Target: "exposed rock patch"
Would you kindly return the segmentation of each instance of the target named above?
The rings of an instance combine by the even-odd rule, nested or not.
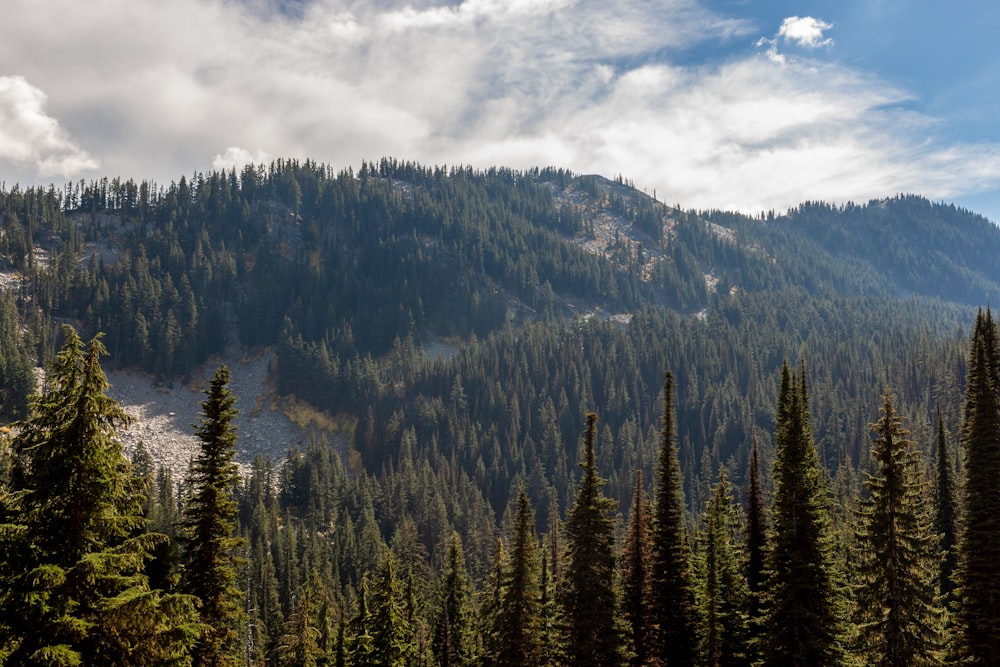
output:
[[[198,449],[194,426],[200,417],[201,404],[212,375],[221,361],[217,359],[206,364],[188,385],[156,386],[150,376],[137,371],[112,371],[107,374],[112,386],[108,394],[120,402],[126,411],[137,421],[120,435],[129,453],[142,441],[158,466],[163,465],[172,470],[178,479],[183,475]],[[231,372],[230,388],[237,400],[237,460],[245,471],[249,463],[259,454],[277,461],[293,446],[304,448],[309,436],[274,405],[267,377],[274,355],[270,351],[240,358],[229,354],[224,360]]]

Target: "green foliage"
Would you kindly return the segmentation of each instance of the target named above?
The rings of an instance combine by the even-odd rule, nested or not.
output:
[[[700,650],[702,664],[714,667],[744,665],[749,662],[749,641],[748,614],[749,592],[743,570],[737,536],[741,528],[739,512],[733,502],[732,487],[722,470],[715,486],[704,517],[705,528],[699,536],[698,567],[700,574],[698,585],[701,627],[700,634],[702,643]]]
[[[283,460],[254,462],[249,479],[225,488],[239,503],[229,534],[246,538],[237,586],[246,590],[230,620],[241,625],[236,659],[275,665],[290,620],[305,622],[298,605],[306,581],[320,590],[308,626],[320,631],[320,663],[375,651],[370,629],[335,640],[331,603],[360,614],[389,543],[395,555],[411,665],[424,665],[433,651],[438,581],[448,569],[450,536],[458,534],[484,625],[471,630],[472,653],[489,659],[512,564],[501,554],[491,568],[499,516],[521,488],[549,531],[537,581],[528,585],[538,602],[538,663],[554,663],[567,648],[552,630],[566,623],[555,603],[570,566],[560,543],[559,512],[575,503],[578,436],[588,407],[602,407],[594,464],[607,478],[601,494],[635,516],[634,471],[654,475],[663,450],[662,417],[651,400],[671,367],[679,384],[672,419],[670,503],[681,547],[678,571],[693,585],[686,530],[716,502],[712,482],[726,469],[741,496],[748,495],[748,585],[758,593],[772,589],[762,578],[767,497],[783,483],[759,472],[776,458],[774,377],[786,357],[808,357],[817,477],[835,479],[822,497],[836,533],[851,540],[844,516],[871,458],[866,443],[879,389],[892,383],[913,419],[914,440],[931,445],[935,408],[943,425],[960,423],[969,349],[963,329],[973,304],[998,295],[999,234],[985,219],[912,196],[839,207],[809,203],[784,215],[755,218],[725,212],[685,212],[663,206],[625,183],[552,170],[429,168],[388,159],[339,173],[310,161],[279,160],[269,166],[194,175],[165,187],[108,179],[50,189],[0,189],[0,263],[10,286],[0,300],[0,416],[24,416],[33,360],[53,357],[56,321],[76,321],[87,332],[103,330],[116,366],[144,369],[160,381],[176,381],[230,344],[269,346],[277,354],[272,376],[279,390],[322,414],[334,437],[297,444]],[[180,591],[180,547],[175,480],[137,455],[135,477],[148,527],[169,537],[151,539],[144,566],[149,590]],[[23,467],[15,465],[0,493],[3,566],[24,561]],[[962,637],[995,635],[977,624],[991,615],[969,604]],[[39,569],[39,588],[56,609],[61,572]],[[624,609],[640,609],[642,582],[631,587]],[[52,643],[46,654],[72,660],[73,646]],[[610,244],[593,251],[607,221],[616,226]],[[965,556],[959,588],[978,566]],[[688,638],[686,621],[666,627],[670,631]],[[966,546],[986,538],[961,529]],[[831,558],[847,558],[846,543]]]
[[[139,481],[132,476],[116,432],[131,421],[119,405],[105,394],[108,384],[98,360],[105,350],[98,337],[85,347],[72,327],[64,327],[65,342],[51,369],[43,393],[31,399],[29,418],[18,424],[12,446],[14,455],[8,523],[0,532],[4,566],[0,578],[0,651],[8,664],[109,665],[182,664],[199,630],[192,598],[152,589],[143,567],[164,535],[145,533]]]
[[[396,564],[391,554],[387,554],[381,565],[374,590],[370,596],[370,630],[372,649],[367,661],[354,660],[352,664],[358,667],[405,667],[413,651],[412,628],[405,615],[403,595],[395,573]]]
[[[460,537],[457,533],[453,533],[449,545],[443,580],[441,584],[434,626],[433,651],[437,664],[441,667],[464,667],[473,664],[473,611],[471,597],[471,585],[468,578]]]
[[[699,641],[698,620],[692,571],[692,557],[686,525],[682,477],[678,459],[675,424],[673,375],[669,371],[665,374],[660,454],[658,462],[653,525],[652,621],[656,629],[654,655],[667,664],[674,666],[694,665],[696,661]]]
[[[229,370],[224,364],[217,369],[207,390],[196,432],[201,447],[189,471],[191,493],[184,508],[183,525],[183,539],[185,547],[184,589],[200,601],[200,616],[205,627],[195,652],[195,665],[235,665],[237,656],[238,626],[241,621],[241,592],[237,584],[238,548],[243,542],[234,535],[237,506],[232,494],[239,481],[238,469],[234,462],[236,437],[232,422],[236,415],[235,398],[228,388]]]
[[[766,567],[767,533],[766,505],[763,495],[760,471],[759,450],[756,436],[752,442],[747,480],[746,501],[747,507],[745,537],[745,575],[747,587],[748,638],[747,653],[751,663],[759,658],[759,649],[766,620],[765,607],[767,575]]]
[[[587,413],[583,447],[582,476],[579,482],[574,502],[568,513],[565,526],[567,546],[564,578],[560,584],[558,598],[561,604],[567,661],[574,665],[612,666],[626,664],[625,632],[620,611],[615,536],[616,522],[613,514],[616,503],[603,495],[604,480],[599,475],[595,461],[596,413]]]
[[[631,664],[639,666],[647,664],[653,644],[653,627],[651,622],[652,588],[652,562],[651,533],[652,515],[648,496],[643,487],[642,471],[638,470],[622,560],[624,567],[622,608],[629,630],[629,637],[633,651]]]
[[[826,506],[826,489],[812,436],[806,389],[804,364],[801,375],[796,378],[785,364],[782,371],[776,414],[775,438],[777,453],[774,468],[775,491],[772,506],[773,527],[769,546],[767,596],[768,612],[762,647],[763,664],[809,667],[840,664],[844,657],[843,634],[843,595],[840,587],[832,528]]]
[[[933,497],[934,515],[933,532],[941,537],[939,548],[942,555],[939,569],[938,586],[946,607],[953,601],[954,578],[957,567],[958,503],[954,478],[954,460],[949,448],[940,409],[936,417],[937,427],[936,431],[934,457],[934,476]]]
[[[875,475],[869,475],[866,482],[870,497],[860,502],[855,530],[856,546],[852,557],[858,656],[866,663],[889,666],[934,665],[943,664],[944,632],[944,611],[939,603],[937,586],[939,553],[938,536],[932,532],[932,517],[923,463],[894,409],[889,389],[884,394],[881,420],[871,426],[876,434],[872,454],[877,466]]]
[[[1000,469],[1000,381],[1000,353],[997,346],[997,326],[988,310],[985,315],[980,311],[977,318],[969,356],[966,407],[962,432],[962,442],[965,454],[964,479],[965,509],[959,543],[957,620],[961,630],[958,651],[964,660],[978,664],[992,664],[1000,661],[1000,527],[1000,486],[996,482],[996,470]]]
[[[293,612],[285,623],[284,632],[279,639],[277,649],[278,666],[283,667],[316,667],[321,654],[319,644],[321,637],[321,630],[313,625],[311,616],[313,611],[311,592],[308,585],[302,588],[299,595]]]
[[[527,496],[522,488],[517,497],[516,512],[511,530],[511,550],[508,562],[502,572],[502,587],[499,591],[499,602],[485,646],[484,664],[490,667],[534,667],[541,657],[540,616],[540,560],[539,547],[534,525],[534,515]]]

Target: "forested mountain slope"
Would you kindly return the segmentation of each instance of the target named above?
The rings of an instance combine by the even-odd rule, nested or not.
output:
[[[921,417],[939,403],[954,425],[970,307],[1000,295],[1000,234],[986,219],[911,196],[841,207],[809,203],[780,217],[680,211],[616,181],[553,170],[514,171],[431,168],[387,160],[340,174],[312,162],[279,161],[267,167],[194,175],[167,186],[118,180],[75,184],[61,191],[12,188],[0,198],[7,318],[24,322],[27,334],[8,324],[3,407],[14,416],[22,410],[26,368],[52,354],[54,322],[73,321],[87,334],[104,331],[112,366],[144,368],[161,382],[183,377],[227,345],[274,347],[277,389],[341,417],[368,469],[377,470],[397,448],[402,433],[413,428],[420,446],[456,452],[458,462],[499,510],[515,477],[529,476],[536,501],[550,488],[565,502],[584,413],[594,408],[602,415],[602,436],[614,440],[612,482],[620,499],[627,499],[630,471],[651,461],[644,449],[654,422],[659,373],[666,367],[678,371],[681,449],[691,484],[728,460],[739,477],[753,428],[767,434],[774,393],[773,378],[782,358],[806,358],[820,390],[817,432],[828,463],[858,462],[880,385],[891,382]],[[456,354],[432,364],[422,349],[443,340]]]
[[[704,641],[730,619],[761,615],[762,577],[814,560],[832,596],[846,595],[841,579],[855,538],[880,549],[878,530],[859,529],[859,513],[882,511],[871,476],[908,443],[946,472],[965,455],[955,446],[973,416],[990,423],[1000,362],[995,323],[975,309],[1000,297],[1000,230],[973,213],[909,196],[844,207],[809,203],[783,215],[750,216],[667,206],[625,182],[555,170],[433,168],[387,160],[339,173],[313,162],[291,161],[182,178],[168,186],[117,180],[0,192],[0,405],[4,421],[25,417],[36,365],[48,365],[67,338],[50,401],[36,402],[32,418],[0,433],[0,520],[4,521],[3,558],[33,562],[16,535],[45,534],[47,505],[22,487],[64,405],[102,407],[117,416],[113,400],[76,401],[75,377],[87,377],[89,397],[102,392],[98,342],[87,345],[59,325],[73,324],[87,340],[103,331],[107,367],[169,386],[212,379],[219,430],[199,426],[199,441],[220,433],[218,473],[235,503],[221,507],[244,542],[227,542],[226,578],[219,637],[253,664],[335,664],[374,664],[366,651],[390,645],[413,664],[489,664],[504,652],[532,645],[531,664],[557,664],[565,657],[557,609],[582,615],[596,605],[569,598],[590,580],[609,584],[601,594],[619,604],[611,580],[676,557],[692,569],[676,600],[696,599],[698,609],[683,611]],[[98,413],[80,421],[102,433],[98,481],[129,490],[122,520],[169,536],[143,543],[135,590],[148,586],[191,618],[190,580],[201,575],[189,562],[203,459],[196,474],[161,468],[137,445],[132,468],[121,465],[118,437]],[[262,443],[260,430],[235,437],[250,473],[233,487],[226,461],[235,418],[229,408],[262,402],[229,402],[229,372],[211,366],[250,350],[273,392],[266,400],[321,424],[306,441]],[[754,520],[732,505],[750,494],[782,514],[788,557],[754,579],[747,567],[766,547],[733,543]],[[47,640],[29,627],[0,622],[0,661]],[[32,586],[59,584],[14,574],[3,581],[4,608],[41,599]],[[746,638],[762,625],[725,630],[738,661],[787,637]],[[815,633],[837,644],[818,648],[839,655],[847,605],[834,601]],[[619,638],[601,649],[616,664],[644,643],[633,629],[572,635]],[[807,498],[816,552],[796,552],[795,498]],[[924,582],[927,649],[942,657],[935,588]],[[935,555],[925,513],[917,521],[922,552],[914,579],[927,580]],[[656,485],[657,518],[644,528],[639,471]],[[729,578],[734,616],[716,618],[715,575]],[[515,571],[540,593],[514,614]],[[532,617],[530,642],[510,641],[514,620]],[[196,641],[179,627],[170,650],[186,656]],[[603,570],[561,569],[563,560],[580,565],[588,548]],[[282,459],[248,458],[240,438],[256,451],[288,451]],[[970,637],[981,620],[970,606],[960,619]],[[679,546],[668,554],[643,554],[669,537]],[[49,483],[56,502],[73,502],[72,491]],[[109,554],[126,534],[108,534],[99,547]],[[924,464],[916,463],[896,474],[922,479]],[[686,648],[704,657],[723,649],[701,644]],[[876,576],[863,595],[884,599]],[[803,495],[775,487],[783,485],[807,484]],[[600,540],[588,540],[586,526],[600,526]],[[954,518],[934,530],[954,535]],[[952,568],[930,573],[952,583]]]

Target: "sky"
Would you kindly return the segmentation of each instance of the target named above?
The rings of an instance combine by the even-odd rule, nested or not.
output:
[[[0,184],[43,185],[107,177],[168,184],[183,176],[280,158],[312,159],[341,169],[388,157],[431,165],[554,167],[627,179],[661,200],[687,209],[784,210],[806,201],[858,202],[909,192],[967,207],[1000,223],[1000,122],[1000,13],[985,0],[945,3],[904,0],[825,1],[685,0],[364,0],[4,0],[0,34]]]

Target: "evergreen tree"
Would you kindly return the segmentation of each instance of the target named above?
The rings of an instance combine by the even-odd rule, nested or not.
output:
[[[549,562],[550,558],[544,547],[541,551],[540,598],[539,625],[540,647],[540,664],[547,666],[562,665],[565,652],[565,646],[560,631],[560,615],[556,597],[557,588],[550,572]]]
[[[199,629],[192,598],[151,589],[143,567],[165,535],[144,533],[142,481],[132,475],[116,432],[131,421],[119,405],[104,393],[109,386],[98,359],[106,352],[98,336],[85,347],[73,328],[63,327],[66,341],[51,368],[44,393],[31,399],[29,417],[18,425],[12,445],[13,463],[7,522],[0,530],[0,653],[9,665],[93,665],[123,666],[183,663]]]
[[[279,667],[316,667],[320,655],[319,642],[321,635],[320,629],[314,626],[311,619],[311,595],[310,586],[306,585],[302,589],[296,601],[295,609],[284,625],[284,631],[278,642],[277,653]]]
[[[223,364],[214,374],[202,405],[202,414],[196,432],[201,445],[190,472],[191,493],[184,508],[183,525],[183,540],[186,545],[184,580],[185,589],[201,601],[200,613],[205,629],[195,651],[195,667],[213,667],[237,664],[238,625],[241,620],[241,594],[236,582],[237,567],[240,561],[236,553],[243,541],[234,536],[237,506],[232,494],[239,481],[238,467],[234,463],[236,436],[232,422],[236,416],[235,399],[228,387],[230,377],[228,368]]]
[[[747,620],[748,587],[743,573],[736,543],[736,535],[739,528],[739,515],[733,503],[732,488],[723,469],[707,506],[700,558],[702,574],[701,581],[702,630],[700,634],[702,639],[701,655],[703,664],[714,667],[746,665],[748,661],[747,648],[748,641]]]
[[[393,556],[387,552],[380,569],[376,587],[370,598],[370,630],[372,651],[368,662],[354,661],[355,667],[405,667],[413,651],[411,626],[406,620],[403,598],[395,572],[396,565]]]
[[[759,658],[760,639],[764,629],[765,614],[763,601],[767,577],[766,568],[767,535],[766,508],[761,482],[758,444],[755,436],[752,443],[747,485],[747,511],[745,536],[746,552],[746,577],[748,592],[748,629],[750,636],[747,649],[751,663]]]
[[[458,533],[453,533],[449,545],[444,575],[434,628],[433,645],[433,652],[439,667],[464,667],[473,663],[471,634],[472,626],[471,591],[460,539]]]
[[[937,600],[937,536],[932,531],[932,517],[927,495],[928,490],[920,457],[894,409],[888,388],[883,397],[882,419],[871,426],[876,434],[872,453],[877,466],[876,474],[867,476],[866,484],[871,496],[859,502],[854,558],[857,643],[859,657],[867,664],[900,667],[942,664],[944,612]]]
[[[648,496],[644,489],[641,469],[636,471],[636,482],[624,551],[623,611],[629,630],[633,652],[632,665],[640,666],[648,664],[653,639],[650,618],[652,553],[650,540],[651,520],[651,510]]]
[[[938,584],[944,603],[949,606],[953,600],[954,577],[957,566],[957,531],[958,513],[954,477],[954,463],[947,441],[940,409],[938,409],[936,419],[937,425],[935,446],[934,521],[934,532],[941,536],[939,548],[942,555],[939,571]]]
[[[347,633],[347,618],[346,609],[341,609],[341,613],[338,627],[335,650],[330,663],[333,667],[347,667],[348,663],[348,655],[349,649]]]
[[[539,626],[540,606],[539,545],[535,530],[534,515],[526,493],[522,487],[517,498],[517,507],[512,528],[509,563],[504,573],[502,595],[492,634],[492,646],[485,657],[486,664],[495,667],[535,667],[539,661],[541,653]]]
[[[977,317],[969,358],[966,403],[962,434],[965,453],[964,482],[965,507],[959,544],[957,625],[961,634],[958,652],[965,661],[975,664],[991,665],[1000,664],[1000,486],[997,482],[997,475],[1000,470],[1000,399],[997,382],[998,369],[997,330],[990,313]]]
[[[804,372],[799,380],[795,380],[786,363],[782,369],[776,416],[775,435],[777,454],[774,469],[775,492],[771,512],[773,524],[769,553],[767,594],[768,614],[762,645],[763,665],[768,666],[822,667],[839,664],[843,658],[842,633],[842,597],[835,568],[833,535],[826,507],[826,492],[811,431]]]
[[[671,667],[684,667],[695,663],[699,641],[697,630],[698,622],[691,568],[691,552],[687,534],[683,496],[683,484],[677,451],[675,417],[673,402],[673,375],[667,371],[664,384],[661,443],[657,468],[658,484],[656,489],[653,528],[652,621],[656,634],[654,655]]]
[[[559,595],[568,661],[574,665],[612,666],[624,664],[626,655],[624,631],[616,587],[615,521],[611,514],[616,504],[601,493],[605,482],[599,475],[595,463],[596,413],[586,415],[586,426],[581,466],[583,471],[574,502],[568,514],[566,523],[567,553],[564,576]]]
[[[353,667],[365,667],[377,665],[375,658],[376,647],[373,632],[373,618],[368,604],[369,592],[368,578],[365,574],[359,586],[357,615],[351,620],[351,632],[347,647],[346,653],[349,657],[348,663]]]
[[[492,564],[482,590],[478,621],[481,644],[483,650],[482,663],[486,665],[492,664],[492,657],[498,649],[501,608],[506,589],[505,576],[508,564],[508,559],[504,543],[502,538],[498,538],[495,545]]]

